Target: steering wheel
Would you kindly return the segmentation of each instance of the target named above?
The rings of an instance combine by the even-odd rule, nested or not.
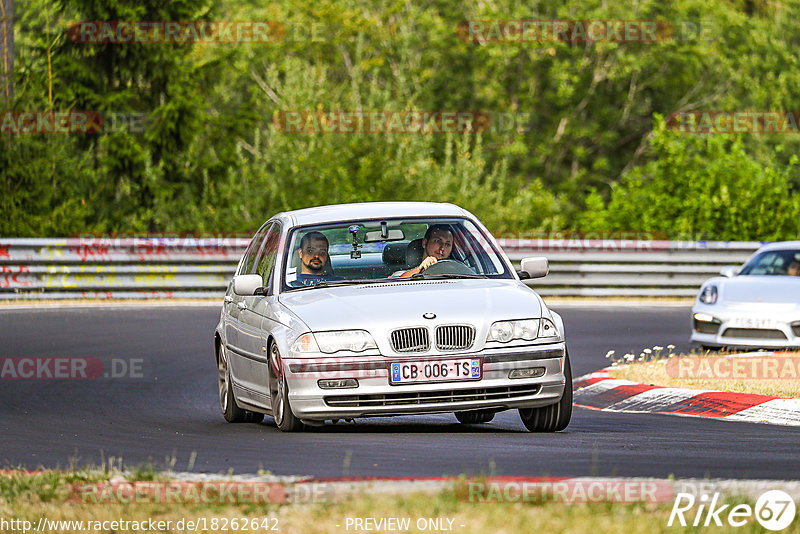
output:
[[[424,274],[463,274],[472,275],[476,274],[474,270],[463,263],[459,261],[450,259],[443,259],[432,265],[423,271],[421,272]]]

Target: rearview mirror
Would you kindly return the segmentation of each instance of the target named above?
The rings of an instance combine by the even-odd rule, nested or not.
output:
[[[255,294],[256,289],[262,287],[263,283],[261,275],[255,274],[250,274],[246,275],[240,275],[233,278],[233,290],[235,294],[245,296],[251,296]]]
[[[387,233],[387,237],[383,239],[381,230],[369,231],[365,233],[364,240],[365,243],[375,242],[394,241],[399,241],[405,239],[404,232],[400,229],[389,229]]]
[[[731,265],[723,267],[720,271],[720,273],[722,276],[731,278],[735,276],[739,273],[739,267]]]
[[[529,278],[541,278],[546,276],[549,272],[549,264],[547,258],[543,257],[529,257],[521,260],[521,272],[527,274]]]

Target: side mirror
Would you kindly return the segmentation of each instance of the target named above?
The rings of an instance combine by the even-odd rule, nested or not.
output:
[[[739,273],[740,269],[739,267],[731,265],[723,267],[720,271],[720,274],[725,277],[731,278],[735,276]]]
[[[263,283],[261,275],[255,274],[250,274],[246,275],[240,275],[233,278],[233,290],[236,295],[249,296],[255,295],[256,289],[263,287]]]
[[[521,260],[521,271],[518,272],[521,278],[541,278],[546,276],[549,272],[549,264],[547,258],[543,257],[529,257]]]

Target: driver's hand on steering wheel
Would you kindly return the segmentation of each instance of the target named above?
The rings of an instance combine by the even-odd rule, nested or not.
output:
[[[416,267],[407,271],[400,275],[402,277],[407,277],[415,275],[420,273],[424,270],[428,268],[438,262],[437,258],[432,256],[428,256]]]
[[[433,265],[437,263],[439,261],[433,256],[428,256],[422,261],[418,267],[418,272],[421,272]]]

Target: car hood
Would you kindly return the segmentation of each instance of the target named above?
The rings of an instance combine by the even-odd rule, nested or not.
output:
[[[746,303],[779,303],[800,305],[800,277],[780,276],[759,276],[745,275],[731,278],[718,278],[715,282],[719,287],[721,301],[733,303],[741,302]]]
[[[537,318],[542,314],[542,304],[535,292],[516,280],[503,280],[481,279],[477,280],[448,280],[401,282],[313,289],[280,294],[280,301],[306,323],[312,331],[347,329],[385,330],[397,327],[428,324],[423,315],[432,313],[436,315],[430,324],[467,323],[476,325],[506,319]]]

